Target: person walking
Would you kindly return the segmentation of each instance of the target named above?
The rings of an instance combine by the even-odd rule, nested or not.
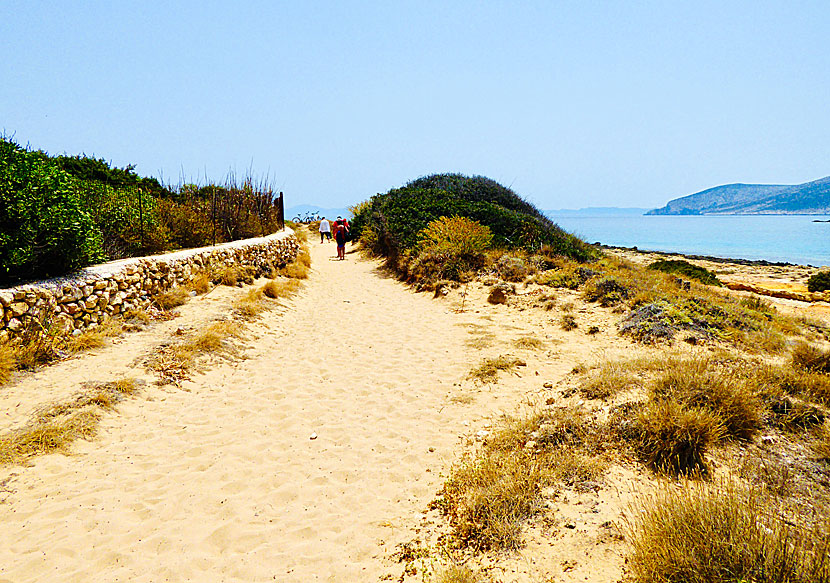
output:
[[[341,219],[338,219],[335,223],[334,237],[337,244],[337,256],[339,260],[345,260],[346,228]]]
[[[332,236],[331,233],[331,227],[329,221],[324,217],[320,222],[319,227],[320,236],[321,240],[320,239],[321,245],[324,241],[324,237],[330,241]]]

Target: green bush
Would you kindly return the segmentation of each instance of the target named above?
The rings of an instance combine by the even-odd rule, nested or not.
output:
[[[649,265],[648,268],[666,273],[681,275],[700,282],[707,285],[719,286],[723,285],[714,273],[704,268],[692,264],[684,260],[659,260]]]
[[[72,178],[43,153],[25,150],[10,140],[3,137],[0,141],[0,283],[7,284],[27,278],[40,278],[60,275],[103,259],[101,233],[83,206],[79,196],[74,190]]]
[[[808,279],[807,284],[808,291],[813,292],[821,292],[830,289],[830,271],[823,271],[813,275]]]
[[[489,228],[492,233],[492,243],[495,247],[536,251],[545,246],[552,255],[566,256],[583,262],[598,256],[594,248],[564,231],[512,191],[485,177],[468,177],[457,174],[444,174],[420,178],[400,188],[372,197],[368,202],[357,207],[352,223],[352,233],[372,252],[389,258],[391,264],[399,267],[398,260],[403,254],[415,250],[419,242],[419,235],[432,221],[451,216],[465,217]]]

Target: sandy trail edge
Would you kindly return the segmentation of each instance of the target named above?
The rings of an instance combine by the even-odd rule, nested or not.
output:
[[[332,260],[333,246],[311,243],[315,266],[310,281],[287,312],[271,312],[254,328],[259,337],[244,361],[219,365],[180,388],[151,388],[104,418],[100,439],[77,444],[74,456],[52,455],[36,459],[30,467],[3,470],[8,493],[0,507],[0,579],[7,581],[342,581],[373,580],[391,571],[383,558],[407,533],[440,486],[439,471],[451,461],[466,409],[447,400],[454,384],[466,375],[464,334],[446,305],[416,294],[375,272],[375,264],[350,254],[347,261]]]

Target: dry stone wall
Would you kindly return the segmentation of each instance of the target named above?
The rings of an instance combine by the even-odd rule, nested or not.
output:
[[[18,335],[30,325],[47,324],[65,332],[95,327],[106,318],[136,309],[146,308],[151,304],[153,296],[177,286],[186,285],[200,274],[228,266],[249,266],[254,268],[258,276],[267,274],[273,266],[285,265],[296,258],[300,245],[292,230],[286,230],[266,237],[236,241],[212,247],[185,250],[161,255],[127,259],[89,267],[70,277],[48,280],[0,290],[0,344]]]

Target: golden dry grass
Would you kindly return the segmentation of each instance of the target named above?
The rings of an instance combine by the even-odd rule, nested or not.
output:
[[[0,436],[0,464],[16,464],[38,455],[65,450],[71,442],[79,438],[90,438],[94,436],[100,417],[100,411],[110,409],[126,396],[135,394],[139,388],[133,378],[123,378],[116,381],[90,386],[69,401],[47,405],[37,410],[28,425]]]
[[[460,565],[451,565],[437,571],[435,579],[436,583],[484,583],[487,579],[484,574],[475,572],[466,566]]]
[[[197,294],[202,295],[210,291],[211,289],[211,279],[208,273],[203,272],[198,275],[191,280],[189,284],[189,288],[197,293]]]
[[[13,373],[17,367],[16,361],[12,347],[8,344],[0,344],[0,385],[7,383],[11,378]]]
[[[794,347],[791,356],[793,368],[795,368],[817,373],[830,373],[830,351],[826,351],[805,342],[801,342]]]
[[[266,306],[264,302],[264,294],[263,289],[251,289],[241,298],[234,302],[233,307],[237,313],[246,319],[253,319],[265,310]]]
[[[95,434],[100,417],[100,413],[96,409],[88,408],[58,418],[50,419],[43,423],[37,423],[0,436],[0,464],[16,464],[34,456],[59,451],[64,451],[73,440],[80,438],[92,438]]]
[[[262,293],[269,298],[276,299],[287,298],[291,296],[303,286],[297,279],[283,278],[278,278],[265,284],[262,289]]]
[[[175,287],[167,291],[158,294],[153,297],[153,302],[159,309],[167,311],[185,304],[187,303],[190,297],[188,291],[185,287]]]
[[[143,309],[131,309],[123,313],[122,317],[124,321],[133,321],[138,322],[142,324],[148,324],[151,320],[150,315]]]
[[[300,261],[301,256],[306,258],[307,254],[300,253],[296,261],[288,264],[279,271],[280,275],[290,278],[297,279],[307,279],[309,275],[309,265]]]
[[[673,400],[650,401],[638,411],[634,428],[635,447],[642,458],[652,469],[670,474],[688,474],[698,472],[705,472],[707,468],[705,454],[709,447],[719,442],[725,434],[725,430],[719,418],[709,411],[697,408],[687,408]]]
[[[830,427],[826,422],[816,433],[816,440],[813,445],[813,449],[818,459],[825,462],[830,462]]]
[[[114,319],[109,318],[95,328],[86,330],[77,336],[73,336],[69,337],[66,347],[70,353],[76,353],[101,347],[105,344],[107,339],[120,335],[122,331],[122,324]]]
[[[630,389],[640,384],[640,379],[637,374],[637,364],[631,361],[606,361],[592,371],[590,375],[580,384],[579,391],[582,396],[589,399],[608,399],[623,391]]]
[[[741,378],[730,372],[715,369],[715,363],[710,359],[695,359],[680,362],[664,371],[654,382],[651,387],[652,398],[659,400],[672,400],[687,408],[698,408],[707,410],[717,417],[729,435],[741,439],[749,439],[757,432],[761,424],[765,407],[758,395],[758,390],[750,378]]]
[[[544,343],[540,340],[532,336],[524,336],[517,339],[513,342],[514,346],[521,349],[534,350],[538,350],[544,348]]]
[[[455,539],[459,544],[478,550],[494,548],[515,549],[521,545],[523,523],[542,507],[542,487],[555,483],[573,484],[595,479],[604,471],[605,463],[590,452],[593,442],[587,417],[583,411],[569,408],[558,408],[531,412],[522,417],[506,417],[478,453],[453,468],[442,492],[443,496],[438,505],[450,521]]]
[[[574,316],[570,314],[563,314],[560,319],[560,326],[563,330],[567,331],[571,331],[577,328],[578,325]]]
[[[479,366],[475,368],[469,373],[468,378],[482,382],[494,382],[498,376],[499,371],[511,371],[520,366],[525,366],[526,363],[521,359],[509,356],[500,356],[496,358],[487,358],[483,360]]]
[[[830,581],[830,537],[826,531],[806,531],[786,522],[766,498],[758,492],[730,484],[719,484],[710,488],[705,487],[661,488],[655,495],[641,498],[634,506],[629,516],[629,538],[631,549],[628,564],[633,581],[641,583],[689,582],[694,583],[825,583]]]

